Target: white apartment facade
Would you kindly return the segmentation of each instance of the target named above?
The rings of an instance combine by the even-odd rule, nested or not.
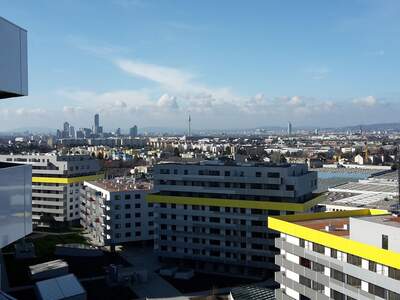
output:
[[[199,163],[162,163],[154,166],[154,183],[156,192],[148,196],[148,202],[155,203],[156,223],[155,250],[162,262],[167,265],[180,265],[203,272],[216,273],[255,278],[267,278],[275,268],[274,261],[275,248],[274,243],[275,233],[267,230],[266,220],[268,215],[289,214],[311,210],[315,204],[312,194],[317,184],[317,173],[308,171],[307,165],[273,164],[240,164],[232,162],[212,161],[204,161]]]
[[[0,162],[6,162],[31,165],[32,171],[32,217],[34,224],[43,225],[47,226],[51,220],[66,224],[79,224],[80,212],[79,205],[80,201],[79,194],[81,186],[85,180],[95,180],[104,177],[100,172],[100,166],[98,161],[87,155],[61,155],[50,153],[44,154],[0,155]]]
[[[296,300],[311,299],[360,300],[375,299],[400,300],[400,242],[399,238],[400,222],[399,217],[388,214],[385,210],[363,209],[361,210],[319,213],[306,215],[273,217],[269,218],[269,228],[279,231],[281,236],[275,240],[276,247],[281,249],[275,260],[280,269],[275,275],[275,280],[280,284],[280,288],[276,290],[276,299]]]
[[[81,192],[81,224],[89,234],[92,243],[99,246],[114,246],[129,242],[152,242],[154,238],[154,216],[153,205],[145,200],[147,194],[152,191],[152,185],[147,182],[137,182],[133,179],[127,178],[116,178],[116,179],[85,182]]]

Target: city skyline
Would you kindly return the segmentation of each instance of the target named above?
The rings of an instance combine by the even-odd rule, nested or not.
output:
[[[193,129],[236,128],[238,118],[243,128],[267,126],[285,126],[289,121],[298,126],[326,127],[397,121],[400,109],[396,72],[399,62],[394,58],[400,47],[400,43],[393,37],[393,28],[398,28],[400,5],[394,1],[379,2],[375,1],[343,1],[336,4],[313,2],[306,5],[291,3],[293,11],[277,3],[256,1],[251,6],[243,4],[232,5],[228,2],[188,3],[177,1],[168,6],[161,2],[118,0],[100,3],[94,12],[89,2],[70,3],[64,2],[55,4],[49,1],[34,3],[20,1],[4,2],[0,5],[4,16],[12,21],[30,29],[29,56],[31,80],[29,96],[17,102],[1,103],[0,115],[4,122],[3,130],[40,126],[55,128],[60,117],[82,128],[95,107],[104,117],[104,128],[129,127],[132,119],[141,127],[162,127],[185,128],[188,115],[193,117]],[[67,17],[74,13],[74,23]],[[66,12],[60,17],[56,17],[59,11]],[[102,22],[109,17],[113,22]],[[44,12],[48,18],[42,18]]]

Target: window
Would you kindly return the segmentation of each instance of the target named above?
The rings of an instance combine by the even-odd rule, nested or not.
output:
[[[116,205],[114,206],[115,210],[120,210],[120,205]]]
[[[344,300],[346,299],[345,295],[339,292],[332,289],[331,290],[331,298],[335,300]]]
[[[125,228],[131,228],[131,223],[125,223]]]
[[[135,199],[140,199],[141,197],[141,195],[139,194],[135,194]]]
[[[141,207],[140,203],[136,203],[135,206],[136,209],[140,209]]]
[[[356,266],[360,266],[361,268],[361,261],[362,261],[361,257],[349,254],[347,254],[347,262],[351,264]]]
[[[313,262],[312,265],[312,269],[317,272],[322,273],[323,273],[325,268],[324,265],[320,264],[316,262]]]
[[[343,272],[336,270],[332,268],[331,269],[331,278],[333,278],[339,281],[344,282],[345,282],[345,274]]]
[[[135,213],[135,217],[138,218],[142,217],[141,216],[141,214],[139,213]]]
[[[301,284],[310,288],[311,288],[311,281],[310,279],[305,277],[301,275],[300,274],[299,279],[300,284]]]
[[[131,207],[131,205],[129,204],[125,204],[125,209],[130,209]]]
[[[266,184],[265,187],[266,185],[266,189],[271,190],[278,190],[280,189],[280,185],[276,184]]]
[[[376,285],[369,283],[369,285],[368,292],[382,298],[385,298],[385,289]]]
[[[286,185],[286,191],[294,191],[294,185]]]
[[[301,257],[300,258],[300,265],[309,269],[311,268],[311,261],[305,258]]]
[[[321,244],[313,243],[313,251],[319,253],[324,254],[325,252],[325,247],[322,245]]]
[[[390,300],[400,300],[400,294],[393,292],[388,290],[387,293],[387,299]]]
[[[115,195],[114,198],[116,200],[120,200],[121,198],[121,196],[119,195]]]
[[[319,283],[315,281],[312,281],[312,289],[320,292],[324,291],[324,285]]]
[[[369,270],[373,272],[376,272],[377,270],[377,264],[375,262],[371,261],[369,261]]]
[[[395,269],[391,267],[389,267],[389,277],[395,279],[400,280],[400,271],[399,269]]]
[[[230,171],[225,171],[224,176],[230,176]]]
[[[255,176],[256,174],[256,177],[261,177],[261,172],[256,172]]]
[[[361,286],[361,280],[358,278],[348,275],[347,276],[347,284],[348,284],[355,287],[360,288]]]
[[[126,232],[125,235],[125,237],[131,237],[131,232]]]
[[[388,245],[389,241],[388,240],[388,236],[386,235],[382,235],[382,248],[388,250]]]
[[[131,214],[130,213],[126,213],[125,216],[125,218],[131,218]]]
[[[129,194],[125,194],[125,198],[124,196],[125,200],[127,200],[131,199],[131,195]]]
[[[267,177],[272,178],[279,178],[280,177],[280,173],[270,172],[268,172],[267,175]]]

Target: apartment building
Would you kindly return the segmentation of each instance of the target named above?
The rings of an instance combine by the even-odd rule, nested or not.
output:
[[[400,300],[400,217],[389,214],[384,210],[363,209],[359,210],[319,213],[287,216],[269,217],[269,228],[280,232],[280,237],[276,239],[275,246],[281,250],[274,260],[281,269],[275,275],[275,279],[280,285],[280,289],[276,290],[276,299],[333,299],[339,300],[368,299],[377,299]]]
[[[116,179],[85,182],[81,191],[81,224],[89,234],[92,243],[101,246],[109,246],[114,247],[123,243],[132,242],[152,242],[154,237],[154,216],[153,205],[145,200],[146,195],[152,191],[152,185],[148,182],[140,182],[130,178],[116,178]]]
[[[98,161],[87,155],[62,155],[51,153],[48,154],[6,155],[0,155],[0,162],[5,162],[31,165],[32,171],[32,218],[34,224],[43,225],[49,225],[51,221],[61,222],[65,224],[79,224],[80,213],[79,202],[79,194],[81,186],[85,180],[92,180],[101,179],[103,175],[99,174],[100,166]]]
[[[317,186],[317,173],[308,171],[306,165],[258,163],[239,164],[232,161],[203,161],[198,163],[168,162],[157,164],[154,169],[154,181],[156,193],[150,194],[147,198],[150,203],[155,203],[156,222],[155,250],[162,263],[182,266],[205,272],[227,274],[252,278],[267,278],[275,267],[274,260],[275,249],[274,244],[275,233],[267,230],[266,221],[268,215],[289,214],[311,210],[319,200],[313,198],[312,192]]]

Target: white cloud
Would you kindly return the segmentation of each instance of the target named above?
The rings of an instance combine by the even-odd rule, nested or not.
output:
[[[47,112],[45,109],[39,108],[19,108],[15,110],[15,114],[18,116],[31,117],[39,116],[43,116],[47,114]]]
[[[160,108],[162,108],[168,110],[178,110],[179,107],[178,106],[176,99],[176,97],[168,95],[169,94],[164,94],[158,99],[157,104]]]
[[[353,99],[352,103],[358,106],[365,107],[372,107],[378,104],[378,101],[376,97],[372,96],[367,96],[365,97]]]
[[[156,82],[166,87],[181,90],[191,83],[190,82],[193,76],[190,74],[179,70],[174,68],[167,67],[151,64],[141,62],[132,60],[120,59],[122,60],[116,60],[115,63],[120,69],[126,72],[131,75],[142,78],[152,81]]]

